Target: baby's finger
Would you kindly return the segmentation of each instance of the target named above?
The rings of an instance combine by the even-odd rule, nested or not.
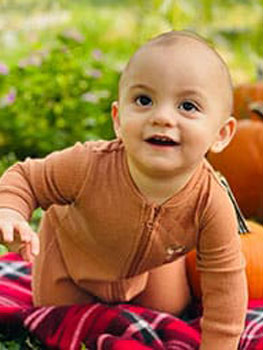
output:
[[[18,233],[22,242],[30,242],[33,231],[27,222],[23,221],[24,222],[20,222],[16,223],[15,228],[16,232]]]
[[[23,259],[29,262],[33,262],[34,258],[34,257],[31,252],[31,248],[30,243],[23,243],[20,247],[19,252]]]
[[[35,256],[39,254],[40,246],[39,238],[37,234],[36,233],[32,231],[31,242],[31,253]]]
[[[12,242],[14,239],[14,229],[12,224],[4,223],[1,224],[1,229],[3,240],[7,242]]]
[[[39,251],[39,239],[36,233],[35,233],[27,222],[22,222],[17,225],[16,226],[17,231],[19,231],[20,237],[22,241],[22,242],[29,243],[30,243],[31,251],[32,254],[34,255],[38,255]]]

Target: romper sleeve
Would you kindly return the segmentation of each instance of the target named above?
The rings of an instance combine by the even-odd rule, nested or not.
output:
[[[34,209],[40,207],[45,210],[53,204],[57,204],[62,205],[69,204],[75,201],[82,186],[87,173],[89,154],[89,143],[82,144],[78,142],[73,146],[64,150],[54,152],[42,159],[27,159],[23,162],[18,162],[4,173],[0,180],[0,208],[6,208],[13,209],[19,212],[28,220],[29,220]]]
[[[245,271],[245,262],[241,251],[240,238],[238,231],[236,215],[232,204],[225,190],[216,182],[215,189],[209,199],[201,220],[201,227],[197,249],[197,267],[201,273],[202,303],[203,301],[202,335],[201,350],[237,350],[240,336],[244,326],[247,304],[247,289]]]

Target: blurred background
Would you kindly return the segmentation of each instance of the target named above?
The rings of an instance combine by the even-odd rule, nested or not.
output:
[[[4,162],[12,162],[15,158],[22,159],[27,156],[42,156],[55,149],[64,148],[77,140],[81,140],[113,137],[109,116],[111,102],[115,99],[118,76],[128,58],[137,47],[153,36],[171,29],[186,29],[195,31],[207,38],[223,56],[230,68],[235,85],[255,81],[261,78],[262,73],[263,41],[263,0],[187,0],[73,0],[0,0],[0,156],[2,160],[1,170],[5,168]]]
[[[117,84],[120,73],[128,59],[138,46],[159,33],[173,29],[184,29],[194,31],[205,37],[221,54],[229,66],[235,89],[235,104],[233,112],[237,119],[246,119],[251,123],[253,118],[257,119],[256,135],[262,135],[259,143],[258,136],[242,139],[243,146],[250,144],[254,147],[252,151],[235,151],[234,155],[228,156],[227,164],[233,164],[239,153],[245,155],[251,166],[253,157],[256,153],[255,164],[256,174],[247,174],[241,169],[244,163],[243,158],[236,166],[236,177],[246,178],[242,190],[235,188],[237,181],[227,174],[236,195],[257,182],[256,192],[259,198],[256,204],[260,209],[260,213],[248,212],[247,216],[260,217],[263,222],[262,168],[263,140],[262,104],[263,38],[263,0],[257,0],[73,0],[0,0],[0,174],[11,164],[28,156],[41,157],[52,151],[70,146],[78,140],[109,139],[114,138],[110,117],[110,105],[117,96]],[[248,202],[255,203],[253,195]],[[234,173],[231,167],[227,172]]]

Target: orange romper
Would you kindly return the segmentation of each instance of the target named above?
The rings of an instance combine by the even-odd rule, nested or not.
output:
[[[139,192],[129,173],[123,144],[120,140],[79,143],[70,148],[53,153],[43,159],[28,159],[15,165],[6,171],[0,181],[0,207],[15,209],[29,220],[34,209],[40,206],[46,211],[40,227],[40,235],[41,249],[34,265],[33,278],[33,291],[35,305],[43,305],[91,302],[95,296],[106,302],[123,302],[131,300],[145,288],[149,270],[174,260],[192,249],[197,247],[197,265],[201,273],[204,311],[202,323],[203,340],[201,348],[211,350],[237,350],[238,339],[243,328],[247,299],[247,292],[243,257],[240,250],[240,242],[235,214],[229,197],[206,160],[202,162],[186,186],[161,205],[152,204]]]

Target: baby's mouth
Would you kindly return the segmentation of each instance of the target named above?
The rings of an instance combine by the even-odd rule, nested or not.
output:
[[[145,139],[146,142],[153,145],[164,146],[176,146],[180,143],[174,140],[168,136],[164,135],[155,135]]]

